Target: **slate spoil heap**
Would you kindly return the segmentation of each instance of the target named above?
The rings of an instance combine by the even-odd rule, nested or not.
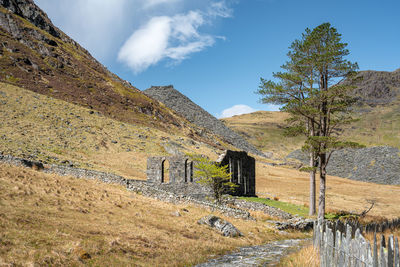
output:
[[[358,149],[344,149],[333,152],[331,159],[327,167],[327,174],[361,181],[383,184],[396,185],[400,185],[400,150],[397,148],[386,146],[380,146],[378,147],[374,147]],[[296,150],[288,155],[287,158],[293,158],[301,161],[304,165],[308,164],[308,156],[300,150]]]
[[[223,123],[196,104],[187,97],[178,91],[171,85],[167,86],[153,86],[150,88],[142,91],[147,95],[165,104],[169,108],[174,110],[189,121],[199,126],[209,130],[215,134],[220,136],[227,142],[240,149],[260,156],[264,156],[264,154],[258,150],[238,134],[229,128]]]

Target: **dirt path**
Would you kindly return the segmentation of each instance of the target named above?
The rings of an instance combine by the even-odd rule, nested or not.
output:
[[[242,266],[273,266],[279,263],[281,258],[301,248],[304,243],[310,239],[288,239],[286,240],[276,241],[264,245],[247,247],[243,247],[231,254],[225,255],[219,258],[213,259],[205,263],[194,266],[197,267],[212,267],[216,266],[221,267],[229,267],[233,266],[237,267]]]

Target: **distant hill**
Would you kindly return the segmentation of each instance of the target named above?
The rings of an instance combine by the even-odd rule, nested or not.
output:
[[[397,99],[400,93],[400,68],[392,72],[382,71],[362,71],[357,75],[356,80],[357,81],[352,83],[357,86],[355,93],[359,98],[361,103],[364,103],[372,106],[377,105],[387,104],[391,103]]]
[[[264,155],[252,145],[248,143],[245,139],[229,128],[223,123],[193,102],[187,97],[175,89],[171,86],[154,86],[148,89],[144,90],[145,94],[161,102],[191,122],[210,131],[215,134],[222,137],[222,139],[236,147],[245,151],[262,156]]]
[[[357,180],[387,184],[400,184],[399,166],[400,158],[399,152],[400,140],[400,69],[393,72],[373,71],[363,71],[359,73],[356,82],[352,82],[357,86],[355,93],[359,100],[353,108],[353,116],[359,120],[350,125],[344,126],[341,130],[341,136],[345,139],[358,142],[368,147],[360,150],[345,150],[334,152],[327,169],[328,174]],[[291,158],[300,160],[304,164],[308,164],[307,156],[299,150],[304,143],[305,137],[301,136],[293,137],[283,137],[284,128],[288,126],[285,120],[290,116],[282,112],[274,112],[260,111],[252,113],[223,119],[226,124],[244,137],[255,146],[275,159],[284,160]]]
[[[374,146],[390,146],[400,148],[400,69],[392,72],[378,71],[362,71],[358,74],[358,78],[354,84],[358,87],[354,92],[359,99],[358,103],[354,107],[354,117],[360,120],[342,128],[342,136],[353,141],[359,142],[369,147]],[[281,112],[258,111],[250,114],[246,114],[222,119],[225,124],[240,134],[261,151],[266,152],[273,152],[276,157],[283,158],[292,151],[298,149],[303,145],[304,137],[286,137],[282,136],[286,125],[286,120],[289,116],[288,114]]]

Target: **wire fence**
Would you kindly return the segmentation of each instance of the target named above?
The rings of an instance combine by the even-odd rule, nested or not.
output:
[[[345,266],[352,267],[400,267],[399,243],[398,238],[394,238],[392,234],[387,238],[381,233],[380,244],[378,247],[377,237],[375,231],[372,247],[362,234],[362,228],[355,228],[349,224],[343,226],[338,222],[334,223],[327,221],[314,222],[314,233],[313,238],[314,248],[318,249],[320,253],[320,266],[325,267]]]

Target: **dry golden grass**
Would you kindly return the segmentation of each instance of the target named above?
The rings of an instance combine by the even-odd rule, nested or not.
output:
[[[396,218],[400,216],[400,186],[375,184],[351,180],[332,176],[327,176],[326,205],[327,211],[340,211],[342,210],[356,213],[360,213],[370,207],[370,200],[375,201],[375,206],[368,214],[373,216],[389,218]],[[288,202],[301,205],[308,205],[309,189],[309,174],[295,170],[282,167],[272,167],[258,162],[256,166],[256,187],[257,195],[263,197],[277,197],[282,201]],[[318,178],[317,176],[317,193],[319,187]]]
[[[93,180],[85,180],[46,174],[29,169],[0,164],[0,264],[23,265],[77,266],[82,265],[109,266],[186,266],[202,262],[213,255],[220,255],[237,247],[259,244],[278,239],[304,237],[304,234],[294,233],[282,236],[267,227],[262,220],[268,219],[265,215],[255,214],[259,220],[255,221],[247,221],[225,217],[216,213],[234,224],[246,236],[238,238],[226,238],[205,226],[196,225],[197,220],[203,216],[208,215],[209,211],[190,205],[175,205],[161,202],[128,192],[121,186],[104,184]],[[173,215],[177,210],[181,213],[180,218]]]
[[[66,160],[73,162],[75,166],[111,172],[130,178],[145,179],[146,160],[149,155],[167,155],[166,147],[172,142],[178,144],[182,152],[198,153],[205,154],[216,160],[218,155],[215,148],[200,142],[195,143],[185,135],[185,129],[179,134],[171,132],[163,132],[157,129],[130,124],[111,119],[89,109],[36,93],[4,83],[0,83],[0,144],[0,151],[19,157],[33,156],[37,160],[41,160],[45,162],[60,164]]]
[[[293,137],[287,137],[283,136],[284,130],[283,130],[286,124],[285,120],[289,118],[289,114],[282,112],[258,111],[253,113],[240,115],[222,119],[223,122],[228,126],[244,136],[249,142],[262,151],[274,152],[274,157],[282,158],[292,151],[301,147],[305,139],[303,136]]]
[[[295,253],[288,256],[281,260],[280,264],[277,266],[282,267],[318,267],[320,266],[319,261],[319,255],[318,251],[314,249],[312,245],[308,245],[310,246],[303,247],[302,249]]]
[[[293,137],[283,137],[284,129],[287,125],[285,120],[289,118],[289,114],[282,112],[259,111],[253,113],[240,115],[227,118],[222,120],[230,127],[241,134],[251,143],[262,151],[267,151],[274,152],[275,157],[282,158],[292,151],[300,148],[304,144],[305,138],[301,136]],[[359,120],[349,125],[343,126],[343,132],[341,136],[345,139],[350,141],[354,141],[367,146],[382,146],[386,145],[400,148],[400,135],[398,134],[400,129],[400,114],[398,109],[399,101],[398,100],[388,105],[377,106],[373,108],[366,106],[359,107],[360,110],[368,110],[368,112],[362,111],[354,113],[354,118]]]

